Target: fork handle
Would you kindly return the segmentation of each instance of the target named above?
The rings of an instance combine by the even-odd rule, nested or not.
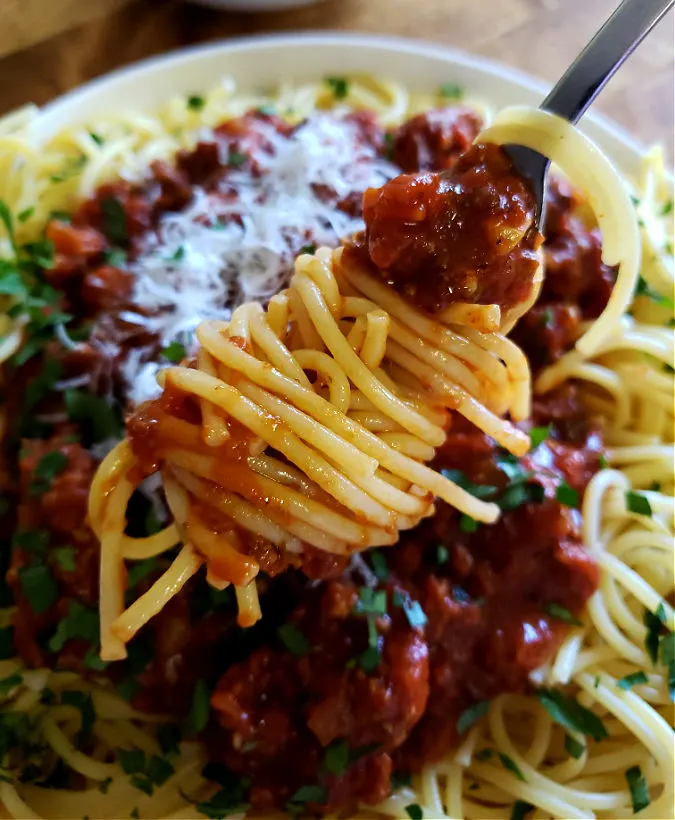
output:
[[[600,91],[616,71],[650,31],[674,4],[675,0],[623,0],[618,7],[568,69],[543,102],[540,107],[574,123],[578,121]]]

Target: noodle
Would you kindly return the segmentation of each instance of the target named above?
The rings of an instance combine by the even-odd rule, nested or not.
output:
[[[516,455],[527,450],[527,437],[502,417],[518,421],[530,417],[529,364],[516,345],[498,333],[514,322],[494,305],[454,305],[432,319],[333,251],[299,256],[289,288],[271,299],[269,306],[243,305],[227,320],[212,319],[200,325],[194,366],[169,366],[158,375],[166,393],[193,397],[201,415],[199,424],[164,409],[158,425],[164,487],[174,522],[150,537],[126,533],[126,510],[144,467],[128,442],[117,444],[102,462],[91,487],[89,521],[101,545],[100,621],[103,659],[123,658],[128,640],[205,564],[208,582],[218,590],[234,584],[241,626],[260,619],[256,560],[243,550],[246,537],[259,538],[300,563],[301,542],[337,556],[389,543],[431,513],[436,495],[476,521],[493,521],[499,510],[425,466],[445,439],[446,409],[459,413]],[[470,729],[461,744],[375,807],[363,807],[354,817],[509,818],[673,817],[673,659],[668,666],[666,642],[673,629],[673,444],[672,221],[665,206],[672,194],[659,151],[646,153],[634,209],[624,185],[605,158],[578,131],[541,112],[513,109],[502,113],[480,139],[529,145],[552,158],[587,198],[601,228],[605,262],[620,265],[616,286],[601,318],[586,325],[575,347],[537,377],[535,395],[572,381],[581,384],[589,409],[605,419],[606,467],[594,475],[583,497],[583,539],[600,567],[600,585],[552,660],[532,675],[538,693],[501,695],[491,701],[487,716]],[[1,730],[10,738],[0,772],[0,816],[10,818],[196,817],[214,790],[201,773],[207,758],[203,744],[189,740],[167,745],[162,732],[172,720],[137,711],[110,689],[106,677],[43,669],[24,670],[16,660],[0,661],[0,684],[19,678],[2,692]],[[130,113],[66,130],[42,148],[32,132],[37,111],[29,107],[0,121],[0,199],[28,217],[14,223],[14,238],[0,227],[0,257],[37,238],[52,211],[67,210],[110,178],[141,179],[149,163],[194,145],[200,130],[270,102],[268,97],[241,94],[225,79],[196,111],[175,99],[156,115]],[[388,126],[440,102],[432,96],[413,98],[399,85],[365,77],[351,80],[347,107],[374,111]],[[281,88],[273,102],[294,122],[335,102],[323,83]],[[29,736],[34,742],[34,761],[44,776],[56,775],[60,761],[81,775],[83,788],[55,789],[21,780],[18,747]],[[170,776],[141,792],[119,762],[119,749],[170,762]],[[607,738],[566,725],[545,695],[560,688],[602,722]],[[154,556],[164,558],[162,574],[134,601],[124,601],[128,568]],[[23,319],[0,317],[0,363],[22,349]],[[650,803],[640,806],[640,777]],[[5,294],[0,309],[11,309],[14,297]],[[227,457],[244,446],[246,459]],[[664,634],[653,633],[655,617]]]
[[[376,283],[344,264],[341,253],[324,250],[298,258],[290,287],[273,300],[273,306],[291,305],[292,318],[287,327],[278,324],[276,333],[259,305],[245,305],[234,311],[230,323],[204,322],[196,332],[201,346],[198,362],[208,362],[208,369],[170,368],[161,373],[165,389],[196,397],[218,414],[218,435],[213,436],[211,413],[202,417],[202,429],[159,409],[153,455],[164,462],[163,474],[180,498],[177,508],[168,497],[178,529],[206,563],[211,578],[236,585],[241,625],[254,623],[257,600],[241,608],[259,566],[237,549],[238,533],[197,525],[196,499],[217,510],[247,510],[225,517],[220,527],[237,526],[260,536],[266,528],[278,548],[300,538],[317,549],[339,554],[395,542],[399,531],[414,526],[431,512],[435,495],[478,521],[494,521],[497,510],[421,464],[444,439],[443,429],[416,409],[455,408],[513,452],[522,454],[527,438],[493,413],[527,408],[528,371],[504,338],[495,336],[490,346],[479,332],[469,341],[457,330],[436,324]],[[102,545],[102,656],[106,661],[125,657],[117,638],[126,643],[160,606],[176,593],[202,562],[193,557],[181,572],[170,570],[132,608],[122,615],[122,590],[110,579],[122,577],[122,553],[118,547],[124,526],[124,511],[134,487],[124,476],[139,470],[137,461],[122,443],[105,459],[91,493],[90,518]],[[307,378],[303,365],[331,385],[339,407],[319,395]],[[254,437],[241,442],[249,458],[238,461],[239,445],[221,419],[233,419]],[[258,441],[280,453],[298,472],[258,448]],[[398,384],[385,375],[391,362],[397,365]],[[368,325],[359,341],[353,331],[364,317]],[[115,595],[114,616],[108,615],[107,598]],[[108,567],[107,555],[118,555],[116,567]],[[371,410],[349,412],[351,404]],[[476,373],[470,365],[491,365]]]

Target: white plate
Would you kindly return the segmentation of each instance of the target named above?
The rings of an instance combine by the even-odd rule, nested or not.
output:
[[[324,32],[320,33],[302,33],[235,39],[182,50],[146,60],[99,78],[57,99],[44,108],[38,123],[40,138],[47,138],[68,124],[89,121],[99,115],[130,108],[149,110],[176,94],[198,93],[213,87],[223,75],[232,75],[242,89],[272,88],[280,81],[305,81],[331,75],[364,72],[399,81],[412,90],[430,90],[445,82],[459,83],[470,94],[497,108],[515,104],[539,105],[549,88],[546,84],[508,66],[438,45],[400,38]],[[637,172],[641,146],[607,118],[589,113],[583,120],[583,127],[626,176],[633,177]]]

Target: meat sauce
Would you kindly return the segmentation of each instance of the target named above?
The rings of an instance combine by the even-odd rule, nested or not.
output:
[[[524,181],[516,175],[503,148],[490,144],[473,145],[442,173],[430,172],[406,174],[395,178],[379,189],[368,189],[364,195],[363,212],[366,229],[350,249],[358,260],[413,302],[430,312],[437,312],[455,302],[496,304],[506,309],[528,300],[540,262],[537,251],[542,239],[534,224],[534,198]]]
[[[357,802],[376,803],[386,797],[392,770],[418,771],[425,762],[438,760],[458,741],[457,719],[467,707],[505,692],[528,691],[530,673],[551,658],[568,628],[545,613],[551,603],[578,614],[598,583],[597,567],[582,544],[580,511],[556,502],[555,489],[563,480],[580,495],[599,465],[602,443],[598,430],[589,423],[574,390],[567,388],[537,405],[536,424],[553,423],[553,437],[520,462],[529,486],[542,488],[543,498],[505,513],[496,525],[463,532],[457,512],[440,501],[434,517],[400,539],[398,546],[380,551],[378,588],[387,595],[386,613],[376,618],[380,661],[375,672],[363,668],[363,654],[368,648],[368,626],[360,612],[355,575],[328,582],[305,596],[288,620],[303,637],[300,658],[280,647],[262,646],[243,662],[233,665],[221,678],[211,701],[222,731],[210,730],[210,749],[234,771],[252,780],[251,803],[260,812],[285,804],[300,786],[319,783],[325,792],[324,807],[355,809]],[[472,483],[505,489],[509,480],[498,464],[503,456],[492,440],[459,418],[437,458],[435,468],[461,470]],[[326,750],[341,742],[350,749],[355,762],[339,775],[326,769]],[[405,613],[413,601],[420,605],[427,622],[414,626]]]
[[[457,718],[466,707],[505,691],[527,691],[530,672],[549,659],[564,636],[565,626],[545,613],[552,602],[577,614],[597,584],[597,570],[581,543],[579,511],[555,500],[555,487],[562,480],[581,493],[598,465],[602,441],[571,385],[535,403],[533,425],[552,424],[552,436],[521,462],[526,486],[542,488],[491,526],[467,533],[455,511],[440,503],[436,515],[380,554],[384,562],[376,566],[372,554],[350,571],[326,561],[322,553],[304,556],[303,572],[261,561],[262,622],[251,630],[238,629],[233,598],[211,591],[201,573],[130,643],[130,661],[112,665],[104,672],[142,710],[186,714],[199,679],[212,689],[212,716],[204,736],[211,757],[250,781],[249,802],[260,811],[285,806],[301,786],[318,786],[306,810],[347,810],[361,803],[376,803],[388,796],[392,771],[418,769],[458,741]],[[392,284],[433,311],[457,298],[510,304],[522,297],[539,239],[530,227],[532,202],[497,148],[480,147],[461,160],[481,126],[476,113],[454,107],[418,115],[391,134],[391,159],[413,175],[365,197],[366,232],[351,251],[381,267]],[[248,114],[219,128],[215,139],[178,155],[176,164],[155,163],[144,187],[122,182],[104,186],[77,210],[70,225],[54,219],[46,231],[57,252],[48,279],[62,294],[62,307],[93,326],[91,337],[68,352],[53,342],[44,357],[58,362],[62,380],[91,375],[91,390],[123,397],[115,372],[116,356],[153,343],[146,330],[126,325],[118,314],[133,303],[131,275],[110,256],[115,244],[103,225],[104,203],[114,197],[122,206],[127,258],[133,258],[145,233],[154,230],[162,213],[185,206],[196,184],[230,197],[220,143],[243,154],[255,173],[256,152],[265,149],[259,114]],[[89,673],[87,641],[72,637],[59,649],[50,648],[50,637],[74,603],[96,612],[99,546],[86,522],[86,497],[96,465],[84,426],[58,421],[38,435],[26,433],[13,455],[16,470],[6,486],[18,486],[16,533],[46,531],[50,538],[45,561],[55,581],[53,600],[36,613],[19,580],[22,568],[31,566],[36,555],[15,536],[8,579],[15,596],[15,643],[28,666],[52,664]],[[577,214],[576,196],[561,183],[552,186],[545,251],[548,271],[541,303],[520,324],[521,340],[536,366],[559,355],[573,340],[581,318],[597,315],[606,301],[615,274],[600,261],[599,237]],[[478,208],[490,225],[469,230],[461,271],[443,257],[445,199],[453,192],[435,173],[448,169],[465,188],[480,169],[495,171],[496,186]],[[509,478],[500,466],[504,456],[491,440],[457,417],[435,467],[462,471],[466,480],[507,493]],[[40,375],[34,360],[16,371],[16,390],[7,398],[11,419],[21,421],[21,398]],[[471,279],[466,269],[485,263],[479,247],[488,230],[503,278]],[[34,492],[37,465],[48,454],[59,454],[60,467],[46,491]],[[152,410],[132,416],[129,435],[146,444],[153,441]],[[440,287],[425,293],[411,281],[409,261],[433,271]],[[363,139],[385,152],[384,133],[369,115],[358,115]],[[63,411],[62,395],[51,391],[34,408],[45,416]],[[513,194],[507,225],[497,216],[496,199]],[[134,496],[129,518],[132,531],[148,505]],[[163,569],[159,564],[137,583],[142,592]],[[511,253],[496,253],[497,239],[511,236]],[[146,445],[143,467],[150,472],[157,456]],[[331,764],[330,749],[346,753],[342,765]],[[329,192],[338,208],[359,208]],[[73,549],[71,561],[58,561],[58,549]],[[414,212],[425,219],[408,222],[411,191]],[[111,359],[96,340],[115,344]],[[282,120],[270,120],[279,133],[289,133]],[[367,609],[379,592],[377,612]]]

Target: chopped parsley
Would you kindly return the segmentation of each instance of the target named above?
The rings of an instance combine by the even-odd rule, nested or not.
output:
[[[402,608],[411,627],[416,628],[423,628],[427,622],[427,617],[418,601],[411,599],[409,595],[400,590],[396,590],[393,595],[393,602],[395,606]]]
[[[127,260],[127,255],[125,251],[118,248],[105,249],[103,252],[104,261],[110,266],[118,268],[122,268],[125,264]]]
[[[474,754],[475,759],[481,762],[485,762],[493,756],[494,752],[491,748],[485,748],[481,750]]]
[[[193,693],[191,707],[187,719],[189,727],[193,734],[200,734],[207,726],[210,709],[210,697],[208,688],[206,682],[201,678],[195,686]]]
[[[387,561],[382,552],[378,550],[372,550],[369,554],[371,567],[373,572],[378,579],[382,581],[387,579],[389,572]]]
[[[36,466],[33,474],[34,478],[30,486],[29,491],[30,495],[41,495],[48,491],[54,478],[63,471],[68,462],[68,456],[60,451],[54,451],[44,455],[40,460]]]
[[[79,711],[81,716],[81,726],[78,735],[78,740],[82,740],[90,737],[95,721],[96,716],[91,696],[87,693],[79,691],[65,691],[61,693],[61,703],[65,705],[71,705]]]
[[[489,701],[485,700],[476,703],[464,710],[460,715],[457,722],[457,731],[459,735],[463,735],[489,711]]]
[[[196,806],[197,811],[204,816],[218,820],[236,813],[245,813],[249,807],[246,797],[250,781],[237,775],[220,763],[208,763],[202,771],[202,777],[218,784],[220,788],[209,800],[198,802]]]
[[[608,464],[608,460],[604,454],[600,454],[598,457],[598,465],[599,469],[603,469],[607,468]]]
[[[673,208],[673,200],[671,199],[664,204],[659,212],[663,216],[667,215],[672,212]]]
[[[336,776],[342,775],[348,767],[350,762],[350,752],[348,744],[346,740],[336,740],[327,746],[324,758],[324,766],[328,772]]]
[[[441,97],[445,99],[452,99],[457,100],[462,98],[464,93],[463,89],[459,84],[453,83],[444,83],[439,87],[438,94]]]
[[[542,503],[544,499],[545,495],[544,487],[538,484],[532,483],[518,482],[509,485],[497,502],[502,511],[507,512],[515,509],[527,503]]]
[[[200,111],[204,108],[205,104],[205,99],[201,96],[195,95],[188,96],[186,104],[188,109],[194,111]]]
[[[551,436],[551,425],[544,426],[534,427],[530,430],[529,434],[531,446],[531,449],[535,449],[543,442]]]
[[[386,614],[387,610],[387,599],[386,592],[382,590],[374,590],[368,587],[362,587],[359,593],[359,597],[354,608],[354,614],[364,614],[370,616],[382,616]]]
[[[179,262],[183,260],[185,256],[185,248],[183,245],[179,245],[178,247],[170,257],[168,257],[166,261],[171,262]]]
[[[565,748],[572,758],[577,759],[581,758],[586,749],[585,745],[577,740],[571,734],[565,734]]]
[[[647,652],[654,665],[658,662],[660,653],[661,663],[666,667],[669,693],[671,700],[675,701],[675,634],[669,630],[662,636],[663,628],[667,620],[664,604],[660,602],[655,612],[645,610],[644,621],[646,627],[645,646]]]
[[[626,675],[617,681],[617,687],[622,690],[629,691],[634,686],[648,683],[648,678],[644,671],[640,671]]]
[[[544,608],[545,613],[556,620],[566,623],[578,626],[582,626],[583,622],[567,609],[553,602],[546,605]]]
[[[441,544],[436,547],[436,564],[440,566],[448,562],[449,557],[449,553],[447,548]]]
[[[291,797],[288,802],[287,807],[290,812],[294,813],[299,806],[309,803],[320,804],[326,803],[328,796],[327,790],[324,786],[318,785],[307,785],[299,788]]]
[[[59,183],[71,179],[81,172],[88,160],[86,154],[80,154],[76,156],[67,157],[60,172],[51,175],[49,180],[53,183]]]
[[[99,442],[120,437],[124,429],[122,414],[119,407],[115,404],[110,404],[106,398],[97,396],[90,392],[70,389],[64,392],[64,400],[67,413],[70,420],[78,423],[85,428],[87,435],[94,442]]]
[[[49,219],[59,221],[65,223],[71,223],[71,217],[69,213],[65,211],[54,210],[49,214]]]
[[[309,642],[305,636],[295,624],[288,623],[278,628],[277,633],[285,647],[296,657],[301,657],[309,653],[311,647]]]
[[[24,530],[14,534],[12,541],[13,546],[27,551],[39,556],[43,556],[46,552],[49,543],[50,535],[47,530]]]
[[[58,587],[49,568],[44,563],[32,566],[20,567],[18,571],[19,584],[32,610],[37,614],[41,614],[47,611],[56,601],[58,594]]]
[[[390,161],[393,159],[394,147],[394,135],[390,132],[385,132],[383,139],[384,145],[384,158]]]
[[[74,547],[70,546],[64,546],[54,550],[53,554],[60,569],[64,571],[73,572],[76,570],[76,552]]]
[[[465,514],[461,514],[459,525],[461,531],[469,533],[476,532],[480,526],[478,521],[471,517]]]
[[[629,768],[625,773],[626,780],[629,787],[633,809],[633,813],[637,813],[650,805],[650,798],[646,780],[642,772],[640,767],[636,765]]]
[[[83,660],[85,668],[95,671],[101,671],[108,667],[108,662],[102,660],[99,654],[99,649],[93,646],[89,648]]]
[[[103,137],[102,137],[98,134],[94,132],[89,132],[89,135],[94,142],[100,147],[100,146],[104,145],[105,141]]]
[[[554,721],[570,731],[590,736],[597,742],[609,736],[601,719],[591,711],[582,705],[573,697],[564,696],[558,689],[538,689],[537,696]]]
[[[102,226],[103,232],[110,242],[121,247],[125,247],[128,242],[128,238],[126,220],[126,213],[124,207],[119,199],[113,196],[102,199],[100,205],[102,216]]]
[[[553,324],[553,318],[554,320],[553,311],[549,308],[545,308],[540,317],[539,322],[539,326],[545,329],[550,329]]]
[[[23,223],[29,220],[33,215],[36,209],[32,206],[25,209],[17,214],[17,218],[19,222]]]
[[[654,290],[642,276],[639,276],[635,291],[635,296],[643,296],[663,307],[671,310],[675,308],[675,303],[672,298],[666,297]]]
[[[318,247],[314,244],[307,244],[300,249],[300,254],[305,254],[314,255]]]
[[[478,485],[469,480],[462,470],[455,469],[442,469],[441,474],[446,478],[475,497],[481,499],[490,499],[497,491],[497,487],[490,485]]]
[[[650,503],[646,496],[640,493],[632,491],[625,492],[626,509],[630,512],[649,517],[652,517],[652,511]]]
[[[352,615],[366,615],[368,634],[368,648],[355,660],[350,661],[348,668],[352,668],[357,661],[361,669],[368,673],[372,671],[378,667],[381,659],[380,637],[377,628],[376,619],[385,615],[387,611],[387,599],[386,592],[382,590],[374,590],[368,587],[362,587],[359,592],[359,597],[352,611]],[[400,605],[404,604],[401,598]]]
[[[514,804],[511,811],[510,820],[523,820],[529,812],[535,808],[533,804],[521,800],[517,800]]]
[[[326,77],[326,84],[332,89],[335,99],[338,100],[346,98],[349,92],[349,84],[347,79],[343,77]]]
[[[99,633],[99,616],[97,611],[86,607],[78,601],[70,601],[67,615],[59,621],[55,632],[48,642],[49,651],[57,652],[62,650],[66,642],[73,639],[78,639],[86,641],[90,644],[97,644]]]
[[[411,804],[407,806],[406,805],[405,810],[410,820],[423,820],[424,815],[421,807],[417,804]]]
[[[556,487],[556,500],[562,505],[574,508],[579,507],[579,495],[578,491],[565,482],[563,481]]]
[[[498,756],[504,768],[514,774],[520,781],[526,782],[526,779],[521,770],[512,758],[503,753],[499,752]]]
[[[178,363],[186,357],[186,350],[184,344],[176,340],[172,340],[166,347],[162,349],[161,353],[165,358],[173,363]]]
[[[228,160],[228,164],[233,167],[239,167],[244,164],[247,158],[244,153],[234,151],[229,153]]]
[[[26,712],[8,712],[0,712],[0,759],[4,760],[8,754],[23,746],[28,739],[33,727],[30,717]]]
[[[62,375],[62,366],[60,362],[50,359],[44,361],[41,372],[33,379],[28,384],[25,393],[25,409],[29,411],[36,407],[39,403],[53,388],[55,384]],[[14,357],[14,363],[18,366],[23,364],[36,353],[38,352],[44,341],[41,337],[37,339],[38,347],[34,349],[26,356],[19,359],[18,357],[22,350]],[[33,339],[29,339],[24,347],[28,346]]]
[[[140,749],[117,749],[117,757],[124,772],[130,776],[130,783],[136,788],[148,795],[152,795],[155,787],[163,785],[175,772],[173,765],[166,759],[157,755],[148,756]]]
[[[0,696],[5,696],[9,694],[20,685],[23,681],[21,674],[15,673],[1,680],[0,681]]]

